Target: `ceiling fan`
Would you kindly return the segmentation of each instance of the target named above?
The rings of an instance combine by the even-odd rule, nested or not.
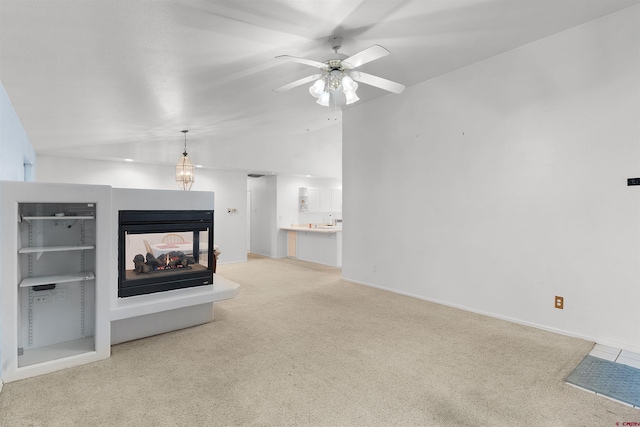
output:
[[[334,53],[331,58],[323,62],[286,55],[277,56],[276,59],[300,63],[317,68],[320,72],[295,81],[278,88],[274,92],[283,92],[307,83],[315,82],[309,89],[310,94],[317,99],[317,103],[323,106],[338,106],[351,104],[359,100],[356,94],[359,82],[398,94],[404,90],[405,86],[399,83],[359,71],[354,70],[367,63],[385,56],[391,52],[379,45],[374,45],[360,52],[350,56],[338,52],[342,43],[342,37],[332,37],[330,41]]]

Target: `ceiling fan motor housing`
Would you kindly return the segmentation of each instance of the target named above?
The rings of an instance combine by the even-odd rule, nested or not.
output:
[[[331,69],[332,70],[337,70],[341,71],[343,70],[342,59],[330,59],[332,60],[328,60],[327,63]]]

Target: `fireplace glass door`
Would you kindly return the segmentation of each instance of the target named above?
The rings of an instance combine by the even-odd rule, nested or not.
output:
[[[213,211],[119,211],[119,298],[213,284],[214,255],[213,250]]]

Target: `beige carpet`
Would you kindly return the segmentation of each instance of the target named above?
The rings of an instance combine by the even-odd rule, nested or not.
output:
[[[238,298],[216,304],[214,323],[114,346],[111,359],[5,385],[0,395],[0,426],[7,426],[335,426],[614,426],[616,422],[640,421],[640,411],[566,385],[564,379],[591,349],[592,343],[473,314],[342,281],[339,270],[303,262],[252,257],[248,263],[219,266],[217,273],[242,284]]]

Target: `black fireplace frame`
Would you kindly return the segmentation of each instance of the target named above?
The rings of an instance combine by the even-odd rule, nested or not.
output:
[[[172,290],[213,284],[213,273],[215,269],[215,260],[213,240],[214,228],[214,210],[123,210],[119,212],[118,243],[118,297],[128,297]],[[187,270],[176,273],[143,275],[133,280],[126,280],[126,234],[189,232],[193,232],[193,255],[197,264],[200,257],[200,231],[207,231],[207,268],[203,270]]]

